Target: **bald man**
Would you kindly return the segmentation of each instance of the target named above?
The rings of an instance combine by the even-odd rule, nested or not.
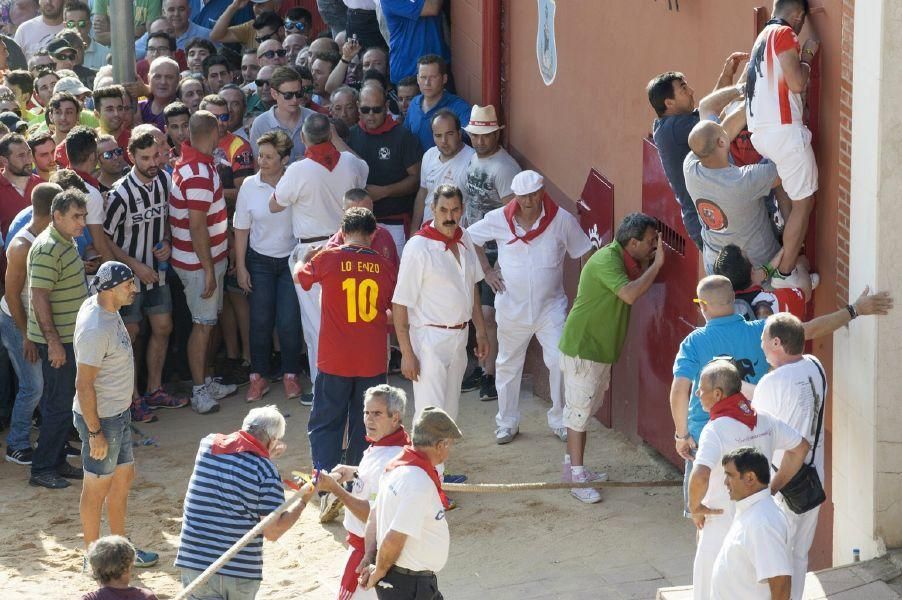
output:
[[[725,118],[723,126],[713,121],[700,121],[691,131],[688,140],[691,151],[686,156],[683,166],[686,187],[695,205],[702,224],[703,256],[706,273],[712,273],[717,254],[728,244],[735,244],[745,251],[754,265],[766,264],[779,253],[781,247],[775,235],[767,210],[766,201],[771,192],[780,182],[775,165],[771,163],[755,164],[738,167],[731,164],[728,159],[731,142],[745,124],[745,106],[741,106]]]

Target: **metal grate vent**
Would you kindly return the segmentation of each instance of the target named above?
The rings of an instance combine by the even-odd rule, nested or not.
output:
[[[681,256],[685,256],[686,241],[683,235],[659,220],[657,222],[657,228],[662,238],[665,245],[666,245]]]

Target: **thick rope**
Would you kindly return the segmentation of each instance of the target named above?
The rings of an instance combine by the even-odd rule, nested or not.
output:
[[[498,484],[443,483],[442,489],[448,492],[500,493],[539,490],[554,490],[578,488],[623,488],[646,487],[676,487],[684,485],[682,480],[663,480],[657,481],[622,482],[616,481],[570,482],[541,482]]]

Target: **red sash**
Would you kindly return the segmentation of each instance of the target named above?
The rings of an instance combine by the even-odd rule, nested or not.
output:
[[[544,214],[540,220],[537,227],[527,232],[522,236],[517,235],[514,219],[515,215],[519,209],[519,205],[514,198],[504,207],[503,212],[508,224],[514,239],[510,240],[507,244],[512,244],[518,241],[521,241],[527,244],[533,239],[542,234],[547,228],[555,217],[559,209],[547,193],[545,193],[542,200]]]
[[[420,468],[426,472],[435,485],[442,504],[445,509],[449,509],[450,503],[443,491],[441,485],[441,479],[435,467],[428,459],[425,455],[419,452],[411,445],[406,445],[398,456],[387,464],[385,471],[389,472],[395,468],[401,466],[415,466]]]
[[[361,118],[358,123],[361,130],[367,134],[372,135],[380,135],[390,131],[399,124],[389,113],[381,126],[375,129],[368,129],[365,124],[364,120]]]
[[[339,151],[334,146],[330,140],[329,141],[307,147],[305,153],[305,157],[310,159],[328,169],[331,173],[339,162],[341,156]]]
[[[639,263],[623,248],[622,253],[623,261],[626,273],[628,277],[631,281],[638,279],[642,274],[642,269]]]
[[[341,579],[338,600],[350,600],[354,594],[358,586],[358,575],[356,571],[364,556],[365,552],[365,542],[364,538],[348,532],[346,540],[352,551],[348,559]]]
[[[399,429],[375,442],[369,436],[364,439],[373,446],[397,446],[401,447],[410,445],[411,441],[407,433],[402,425]]]
[[[248,452],[264,458],[269,458],[269,451],[258,440],[248,433],[242,430],[229,434],[215,434],[211,447],[212,455],[230,454],[234,454],[242,452]]]
[[[424,236],[428,239],[443,242],[446,250],[452,250],[455,243],[465,246],[462,241],[463,231],[460,226],[456,229],[453,237],[449,237],[440,232],[432,225],[433,221],[431,220],[425,223],[414,235]]]
[[[757,414],[743,394],[739,392],[723,399],[716,403],[710,410],[710,420],[713,421],[718,418],[723,417],[729,417],[741,422],[753,431],[757,423]]]

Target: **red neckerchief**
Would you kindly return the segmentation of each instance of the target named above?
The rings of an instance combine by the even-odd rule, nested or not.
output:
[[[304,156],[323,166],[330,172],[336,167],[340,159],[341,155],[334,145],[330,140],[322,143],[309,146],[306,147]]]
[[[348,533],[346,540],[352,552],[348,558],[340,583],[339,599],[351,598],[355,592],[358,586],[358,575],[356,571],[364,556],[365,550],[365,539],[352,533]]]
[[[406,445],[398,456],[388,463],[385,470],[387,472],[401,466],[415,466],[421,468],[430,478],[434,483],[442,504],[445,509],[449,508],[450,504],[449,500],[442,490],[441,479],[435,467],[423,453],[417,451],[412,445]]]
[[[398,430],[384,437],[377,441],[373,441],[369,436],[364,439],[373,446],[407,446],[411,444],[411,440],[402,425]]]
[[[639,263],[624,249],[622,249],[622,256],[626,272],[628,277],[631,281],[639,278],[642,273],[642,269]]]
[[[393,129],[399,123],[389,114],[388,114],[383,124],[379,127],[375,129],[368,129],[365,124],[362,118],[359,120],[358,124],[362,131],[371,135],[379,135],[387,132]]]
[[[740,392],[723,399],[716,403],[710,410],[710,420],[712,421],[720,417],[729,417],[741,422],[753,431],[757,423],[757,413],[751,406],[745,396]]]
[[[544,214],[540,220],[537,227],[527,232],[522,236],[517,235],[515,222],[514,218],[519,209],[519,205],[514,198],[504,207],[503,212],[509,226],[511,233],[515,238],[506,243],[509,245],[519,241],[526,243],[542,234],[550,224],[558,212],[558,207],[552,200],[546,192],[542,200]]]
[[[90,185],[99,190],[100,188],[100,182],[92,175],[83,171],[77,169],[73,169],[79,177],[81,177],[84,182]]]
[[[210,165],[214,165],[214,158],[210,155],[201,152],[193,147],[189,141],[185,141],[181,144],[179,165],[187,163],[196,162],[204,163]]]
[[[445,235],[432,226],[433,221],[429,220],[413,235],[419,235],[431,240],[443,242],[446,250],[452,250],[456,242],[464,247],[462,240],[463,230],[459,227],[456,229],[453,237],[449,237]]]
[[[216,434],[211,445],[211,450],[213,455],[229,454],[234,454],[242,452],[249,452],[263,458],[269,458],[269,452],[259,441],[250,434],[244,431],[238,431],[230,434]]]
[[[743,290],[739,290],[735,291],[735,295],[738,296],[742,294],[747,294],[755,292],[759,292],[763,290],[760,285],[753,285]]]

